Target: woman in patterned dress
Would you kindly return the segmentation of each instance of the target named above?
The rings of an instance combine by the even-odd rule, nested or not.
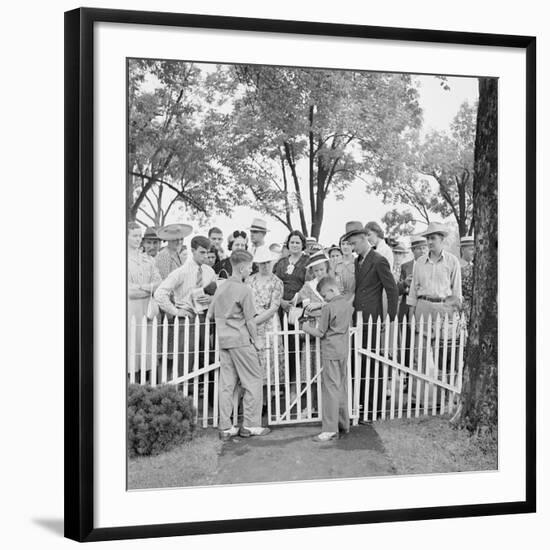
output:
[[[265,346],[266,342],[266,333],[271,330],[280,331],[280,323],[278,313],[283,293],[283,283],[272,271],[272,265],[276,257],[265,246],[256,252],[253,260],[258,266],[258,272],[249,277],[248,284],[252,290],[256,308],[258,314],[256,319],[258,341],[262,347],[259,357],[263,372],[264,385],[267,381],[267,362]],[[275,347],[272,337],[268,351],[270,358],[270,378],[272,387],[275,383]],[[278,365],[282,365],[281,357],[283,352],[283,346],[282,337],[278,337]],[[279,370],[279,383],[284,383],[284,371]]]
[[[161,282],[161,278],[152,258],[139,250],[142,238],[142,229],[135,221],[128,224],[128,236],[127,240],[128,252],[128,269],[127,273],[128,279],[128,334],[130,339],[131,320],[135,317],[136,323],[135,348],[135,370],[139,372],[141,364],[142,322],[147,313],[148,304],[153,293]],[[147,356],[146,369],[151,370],[150,351],[152,330],[150,322],[147,320]],[[130,372],[131,362],[129,355],[128,360],[128,372]],[[131,352],[129,344],[128,349]]]

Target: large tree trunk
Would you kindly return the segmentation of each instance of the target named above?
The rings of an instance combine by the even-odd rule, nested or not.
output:
[[[466,355],[460,425],[473,432],[488,431],[496,433],[498,396],[497,391],[497,362],[498,356],[497,311],[498,283],[497,270],[498,220],[497,203],[498,193],[497,166],[498,80],[489,78],[479,78],[479,102],[477,118],[473,191],[474,217],[476,230],[475,240],[476,252],[474,271],[473,300]]]

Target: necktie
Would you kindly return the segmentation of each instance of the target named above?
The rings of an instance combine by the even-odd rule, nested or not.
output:
[[[203,280],[202,265],[200,265],[198,266],[196,282],[196,287],[201,288],[203,284]]]

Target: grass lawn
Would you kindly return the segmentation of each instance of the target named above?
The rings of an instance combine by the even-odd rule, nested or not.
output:
[[[211,484],[212,477],[217,473],[218,457],[222,444],[215,429],[199,431],[192,441],[185,443],[171,451],[152,457],[145,457],[133,458],[128,461],[128,490],[138,489],[195,486]]]
[[[467,432],[450,427],[448,416],[443,416],[412,419],[405,419],[375,422],[374,426],[384,444],[386,451],[398,474],[436,473],[493,470],[497,470],[497,446],[495,441],[485,441],[475,437],[470,437]]]

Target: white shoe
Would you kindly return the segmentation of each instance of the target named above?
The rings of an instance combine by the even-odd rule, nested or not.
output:
[[[259,436],[263,436],[269,434],[271,430],[266,427],[247,427],[243,426],[240,431],[240,436],[242,437]]]
[[[338,439],[338,434],[335,432],[322,432],[313,438],[314,441],[319,442],[323,442]]]
[[[235,426],[232,426],[231,428],[219,432],[219,438],[224,441],[226,441],[235,436],[239,434],[239,428]]]

